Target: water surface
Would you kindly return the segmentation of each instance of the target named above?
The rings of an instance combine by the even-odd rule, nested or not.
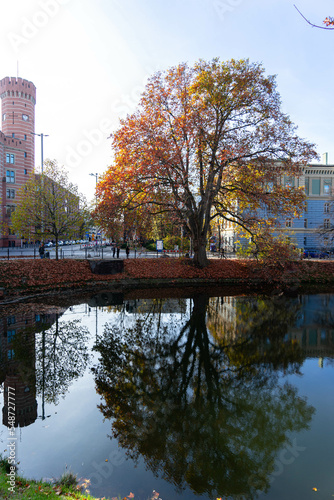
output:
[[[274,296],[244,296],[230,294],[212,298],[208,293],[193,294],[189,297],[143,298],[102,293],[93,297],[75,301],[72,305],[29,303],[8,306],[1,309],[1,379],[3,415],[0,433],[1,451],[5,456],[9,437],[7,391],[15,389],[16,405],[16,456],[21,474],[36,479],[57,477],[69,470],[90,481],[90,493],[99,497],[123,497],[132,492],[138,500],[151,499],[154,489],[162,499],[239,499],[243,498],[292,499],[331,498],[334,494],[330,471],[334,468],[333,415],[334,295]]]

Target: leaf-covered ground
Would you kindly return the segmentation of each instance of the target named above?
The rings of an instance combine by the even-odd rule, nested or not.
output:
[[[78,288],[104,282],[125,283],[130,280],[161,280],[165,283],[178,283],[191,280],[195,282],[207,281],[211,283],[245,283],[249,284],[261,282],[268,284],[280,283],[293,284],[311,283],[313,284],[334,283],[334,261],[311,261],[307,260],[290,263],[285,266],[278,266],[267,264],[260,264],[253,260],[223,259],[211,260],[209,266],[204,269],[198,269],[193,266],[191,260],[168,258],[160,258],[158,259],[129,259],[124,261],[124,273],[113,275],[98,275],[91,272],[88,261],[84,260],[13,260],[0,262],[0,288],[4,289],[5,294],[21,293],[25,291],[31,291],[70,288]]]

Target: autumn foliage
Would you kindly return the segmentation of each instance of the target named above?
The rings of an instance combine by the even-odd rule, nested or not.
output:
[[[249,285],[260,284],[297,285],[305,283],[334,283],[334,261],[310,261],[306,260],[287,263],[283,266],[275,264],[265,265],[249,259],[234,259],[210,260],[206,269],[200,269],[193,265],[190,259],[161,258],[156,259],[129,259],[124,261],[124,272],[114,275],[98,275],[92,273],[88,261],[84,260],[26,260],[0,261],[0,286],[4,291],[6,295],[48,291],[48,290],[79,289],[85,290],[90,286],[131,286],[135,285],[139,287],[148,283],[163,288],[171,285],[222,284],[240,284]]]
[[[327,27],[334,26],[334,18],[329,16],[328,17],[327,16],[323,22]]]
[[[301,167],[316,156],[313,145],[299,138],[291,121],[280,109],[280,100],[274,76],[266,76],[262,65],[245,60],[222,62],[216,59],[210,62],[199,61],[193,67],[183,64],[152,76],[147,85],[137,111],[122,121],[119,129],[112,137],[114,161],[97,186],[98,206],[96,215],[101,224],[109,228],[127,222],[142,234],[155,216],[167,216],[175,225],[183,226],[192,238],[195,264],[201,268],[209,264],[206,253],[207,236],[212,223],[217,218],[235,224],[254,238],[280,216],[298,216],[303,210],[304,193],[298,189],[292,189],[281,182],[283,176],[300,176]]]

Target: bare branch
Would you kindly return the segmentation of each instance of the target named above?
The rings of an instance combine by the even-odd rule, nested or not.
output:
[[[329,24],[325,26],[320,26],[313,23],[308,20],[297,7],[294,3],[295,10],[296,9],[303,19],[311,26],[319,29],[330,30],[334,30],[334,27],[329,27]],[[329,21],[330,23],[330,20]]]

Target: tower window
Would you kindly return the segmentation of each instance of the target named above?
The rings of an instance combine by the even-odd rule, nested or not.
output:
[[[11,343],[16,334],[16,330],[7,330],[7,342],[10,343]]]
[[[9,360],[14,359],[15,355],[15,353],[13,349],[9,349],[7,352],[8,361]]]
[[[2,118],[4,122],[6,119],[6,113],[3,113],[3,114]]]
[[[15,190],[13,189],[8,189],[7,188],[6,193],[7,198],[14,199],[15,197]]]
[[[330,205],[329,203],[325,203],[324,206],[324,213],[329,213],[330,211]]]
[[[15,162],[15,156],[14,154],[6,153],[6,163],[14,164]]]
[[[6,173],[6,182],[9,183],[15,183],[15,172],[13,171],[7,170]]]
[[[324,219],[324,229],[329,229],[330,227],[330,219]]]
[[[15,210],[15,205],[7,205],[6,208],[6,213],[7,217],[11,217],[12,214]]]

